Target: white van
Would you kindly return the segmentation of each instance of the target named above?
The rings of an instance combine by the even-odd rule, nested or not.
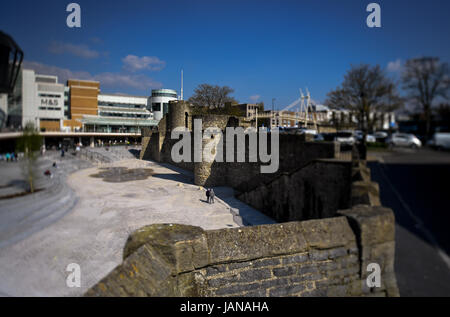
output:
[[[446,133],[440,132],[434,134],[431,141],[430,140],[430,144],[433,148],[440,149],[450,149],[450,133]]]

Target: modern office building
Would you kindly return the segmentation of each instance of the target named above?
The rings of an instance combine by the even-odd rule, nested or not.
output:
[[[151,104],[151,109],[150,109],[153,113],[154,119],[158,121],[162,119],[162,118],[168,111],[169,101],[178,99],[177,92],[176,90],[168,89],[153,89],[152,92],[151,98],[149,98],[149,107]]]
[[[69,79],[67,83],[68,91],[64,91],[68,98],[64,105],[68,110],[66,114],[66,120],[64,120],[64,126],[70,130],[77,131],[82,129],[82,124],[81,120],[84,115],[98,115],[98,97],[100,90],[100,83],[96,81],[77,80]]]
[[[66,86],[59,84],[56,76],[36,74],[33,70],[25,69],[20,72],[13,94],[6,96],[0,96],[0,128],[6,126],[10,128],[20,130],[30,121],[41,131],[59,131],[74,132],[78,131],[93,132],[134,133],[139,134],[142,127],[156,126],[164,114],[168,112],[168,101],[178,99],[176,90],[167,89],[152,90],[152,96],[135,96],[119,94],[100,94],[100,82],[96,81],[69,79]]]

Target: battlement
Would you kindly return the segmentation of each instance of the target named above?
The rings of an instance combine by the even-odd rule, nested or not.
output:
[[[342,216],[334,218],[240,228],[205,231],[198,227],[173,224],[157,224],[142,228],[130,235],[124,249],[124,261],[106,277],[88,291],[85,296],[298,296],[399,296],[394,271],[394,217],[390,209],[360,205],[340,212]],[[376,263],[380,266],[381,287],[369,287],[366,280],[370,272],[367,268],[370,263]]]

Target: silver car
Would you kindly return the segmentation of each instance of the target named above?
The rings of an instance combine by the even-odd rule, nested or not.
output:
[[[348,146],[353,146],[353,143],[354,145],[356,140],[352,131],[340,131],[336,133],[335,141],[339,142],[341,145]]]
[[[399,133],[394,133],[388,138],[387,142],[389,146],[394,147],[392,146],[399,147],[421,148],[422,144],[421,142],[414,134]]]

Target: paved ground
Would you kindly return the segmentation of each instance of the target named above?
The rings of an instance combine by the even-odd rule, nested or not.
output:
[[[52,152],[43,157],[39,157],[34,168],[35,180],[34,185],[37,191],[31,195],[26,195],[10,199],[3,199],[7,195],[24,193],[29,190],[29,186],[23,179],[23,173],[22,162],[13,162],[0,164],[0,184],[3,184],[0,194],[0,213],[0,249],[23,239],[49,225],[56,221],[72,210],[78,200],[72,189],[66,183],[67,175],[75,171],[92,166],[89,162],[78,159],[71,155],[67,155],[62,159],[59,154]],[[45,176],[43,172],[47,170],[51,171],[52,177]],[[54,162],[57,163],[56,168],[52,166]]]
[[[426,149],[417,150],[399,149],[389,153],[374,153],[380,158],[379,162],[373,162],[369,164],[372,172],[372,179],[380,184],[382,204],[393,209],[396,217],[396,274],[401,296],[450,296],[450,229],[450,152],[437,152]]]
[[[214,204],[206,204],[204,189],[192,184],[192,177],[189,173],[150,162],[133,159],[127,159],[104,165],[100,167],[152,168],[155,174],[147,179],[124,182],[106,182],[101,178],[90,177],[102,171],[99,166],[78,170],[67,178],[68,186],[77,198],[75,206],[55,220],[40,222],[33,217],[34,213],[29,211],[33,204],[21,204],[17,198],[12,199],[21,207],[14,210],[32,217],[33,232],[24,234],[22,229],[23,218],[15,221],[8,228],[8,232],[3,234],[3,247],[0,240],[0,295],[9,296],[66,296],[82,294],[121,262],[124,243],[131,232],[145,225],[155,223],[177,223],[195,225],[207,229],[229,228],[238,226],[243,223],[272,223],[273,221],[244,204],[236,202],[232,196],[229,188],[217,188],[218,201]],[[78,263],[81,267],[81,288],[67,288],[66,283],[67,274],[66,268],[69,263]],[[11,208],[0,208],[0,224],[11,218]],[[65,206],[64,202],[59,201],[48,206]],[[48,212],[42,215],[46,220],[49,216]],[[58,212],[58,208],[50,207],[54,212]],[[47,209],[41,206],[38,211]]]

